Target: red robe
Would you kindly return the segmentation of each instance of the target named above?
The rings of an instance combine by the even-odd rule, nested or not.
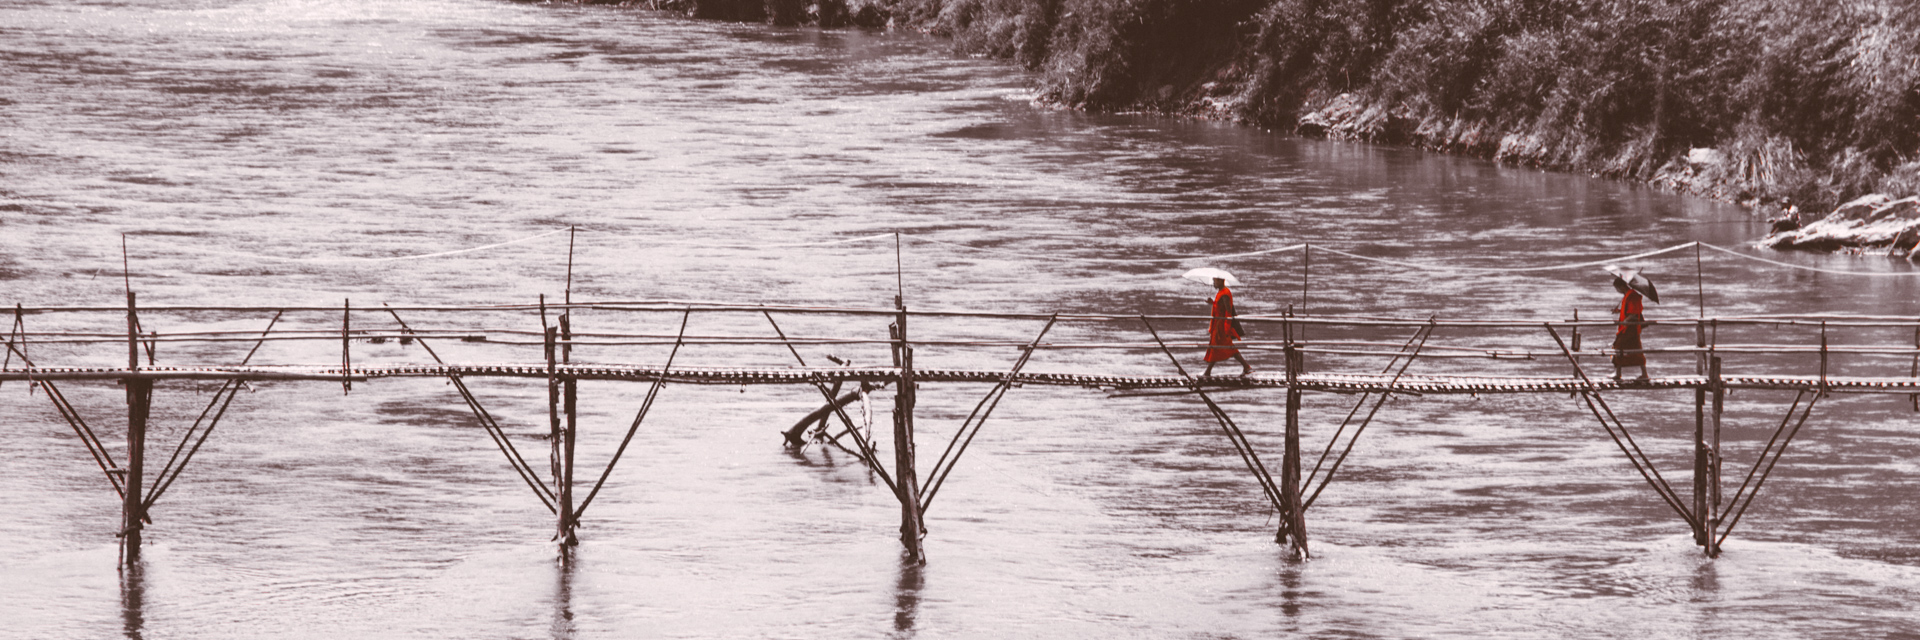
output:
[[[1241,337],[1234,320],[1235,314],[1231,290],[1223,287],[1219,289],[1211,304],[1211,320],[1209,326],[1209,348],[1203,360],[1210,363],[1227,360],[1237,355],[1239,351],[1232,347],[1235,340]]]
[[[1642,349],[1641,332],[1644,323],[1642,295],[1637,291],[1629,290],[1623,297],[1618,310],[1619,314],[1617,329],[1613,347],[1617,351],[1630,351]],[[1645,353],[1616,353],[1613,357],[1613,363],[1616,367],[1635,366],[1644,366],[1646,362]]]

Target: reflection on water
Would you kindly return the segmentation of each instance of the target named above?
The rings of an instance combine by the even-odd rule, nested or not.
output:
[[[1720,583],[1715,562],[1701,561],[1695,571],[1690,585],[1692,601],[1698,603],[1713,603],[1719,601]]]
[[[577,549],[570,545],[559,545],[558,558],[554,564],[556,577],[553,601],[554,605],[550,630],[553,640],[573,640],[576,636],[576,627],[573,608],[573,584],[574,566],[577,561]]]
[[[900,564],[895,587],[894,637],[903,638],[910,638],[915,635],[917,618],[926,566],[917,561],[903,558]]]
[[[1278,572],[1281,603],[1280,610],[1284,615],[1290,618],[1299,616],[1306,605],[1301,588],[1302,583],[1301,572],[1306,569],[1298,562],[1291,562],[1281,566]]]
[[[141,640],[145,625],[144,603],[145,597],[144,570],[144,561],[138,560],[123,564],[120,571],[120,593],[124,635],[131,640]]]

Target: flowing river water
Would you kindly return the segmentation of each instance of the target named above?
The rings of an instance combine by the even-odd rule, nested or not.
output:
[[[1616,299],[1598,269],[1521,270],[1621,256],[1697,241],[1806,268],[1896,274],[1914,270],[1878,257],[1766,254],[1746,247],[1764,228],[1739,209],[1624,184],[1389,148],[1307,140],[1226,124],[1054,111],[1031,103],[1032,79],[997,61],[951,56],[943,42],[914,35],[718,24],[633,8],[544,6],[482,0],[0,0],[0,303],[119,306],[129,285],[145,306],[524,303],[565,295],[570,236],[576,300],[679,299],[888,307],[897,290],[915,307],[1037,313],[1198,314],[1206,291],[1177,275],[1208,263],[1239,273],[1241,311],[1461,317],[1602,318]],[[118,500],[41,392],[9,382],[0,397],[0,638],[1210,637],[1920,638],[1920,431],[1906,397],[1844,397],[1823,402],[1717,560],[1708,560],[1577,402],[1564,395],[1403,398],[1390,402],[1308,518],[1315,558],[1295,563],[1273,541],[1274,515],[1203,407],[1189,397],[1119,397],[1073,388],[1014,388],[928,514],[927,565],[902,563],[893,498],[849,456],[824,448],[786,452],[777,433],[820,400],[810,389],[670,386],[587,518],[573,562],[557,562],[550,517],[514,478],[444,381],[394,378],[354,386],[263,382],[245,394],[157,509],[138,570],[117,570]],[[1653,317],[1805,312],[1920,316],[1920,278],[1840,275],[1688,250],[1643,260],[1667,296]],[[1673,477],[1688,477],[1691,393],[1618,400]],[[604,460],[645,390],[640,384],[583,385],[584,466]],[[1732,396],[1727,457],[1750,461],[1792,397],[1757,392]],[[544,384],[474,383],[526,448],[541,450]],[[162,382],[155,397],[156,448],[178,439],[213,387]],[[124,391],[112,384],[64,385],[113,449],[124,426]],[[921,437],[943,442],[980,389],[923,389]],[[1266,452],[1278,446],[1274,396],[1242,393],[1227,405]],[[1405,263],[1509,269],[1462,273],[1294,251],[1179,263],[1148,259],[1261,251],[1302,242]],[[265,318],[152,315],[154,327],[258,329]],[[1322,442],[1351,399],[1309,397],[1307,439]],[[1692,336],[1655,327],[1649,346],[1686,345]],[[1655,376],[1692,371],[1678,356],[1653,362]],[[372,261],[525,240],[484,250],[411,260]],[[588,329],[626,320],[587,311],[575,320]],[[41,357],[111,357],[41,345]],[[58,326],[57,316],[28,315],[28,329]]]

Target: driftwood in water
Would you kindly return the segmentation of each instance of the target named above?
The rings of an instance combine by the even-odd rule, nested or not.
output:
[[[808,427],[816,423],[824,423],[834,412],[858,400],[861,394],[857,392],[850,392],[836,398],[833,403],[825,405],[805,416],[789,429],[782,433],[788,446],[798,447],[805,445],[804,434]]]

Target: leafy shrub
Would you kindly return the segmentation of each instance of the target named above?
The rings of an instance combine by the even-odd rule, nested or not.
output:
[[[828,27],[837,15],[854,14],[950,36],[962,50],[1004,57],[1042,74],[1046,99],[1084,109],[1219,113],[1265,127],[1293,129],[1310,113],[1317,130],[1419,144],[1547,167],[1646,179],[1673,174],[1690,148],[1719,148],[1725,165],[1686,170],[1698,189],[1739,199],[1827,207],[1876,189],[1899,197],[1920,191],[1920,3],[1903,0],[864,0],[842,12],[815,0],[813,16]],[[769,0],[682,0],[739,19],[764,19]],[[1325,126],[1328,118],[1358,118],[1344,126]]]

